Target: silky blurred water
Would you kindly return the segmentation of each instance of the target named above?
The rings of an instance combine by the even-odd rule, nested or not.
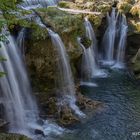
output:
[[[72,128],[71,132],[60,136],[59,138],[53,138],[56,140],[139,140],[140,136],[133,135],[132,133],[135,132],[140,132],[140,88],[138,84],[135,79],[131,76],[128,74],[127,70],[121,71],[116,71],[110,70],[110,74],[108,78],[100,79],[94,79],[94,80],[98,85],[98,87],[82,87],[82,92],[87,96],[95,100],[102,101],[105,105],[105,107],[100,111],[98,111],[92,115],[93,116],[86,120],[88,121],[83,121],[83,123],[79,124],[75,127]]]

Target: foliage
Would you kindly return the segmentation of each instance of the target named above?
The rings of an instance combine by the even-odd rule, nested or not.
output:
[[[0,0],[0,7],[1,11],[6,12],[7,10],[7,12],[12,9],[15,9],[16,8],[16,4],[18,4],[18,3],[22,1],[20,0]]]

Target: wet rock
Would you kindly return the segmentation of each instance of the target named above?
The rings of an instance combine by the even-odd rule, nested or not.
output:
[[[45,136],[43,131],[38,129],[36,129],[35,132],[36,135],[40,135]]]
[[[140,47],[139,49],[135,56],[133,57],[132,62],[132,67],[135,74],[138,79],[140,79]]]
[[[126,1],[122,1],[117,4],[117,9],[118,7],[119,12],[127,14],[125,13],[129,13],[132,7],[132,3],[131,5],[130,3]]]
[[[9,123],[4,120],[0,119],[0,129],[8,125]]]
[[[81,38],[81,42],[84,46],[85,48],[89,48],[91,45],[91,40],[84,36],[84,37]]]
[[[63,106],[59,106],[58,118],[58,122],[62,125],[64,126],[68,126],[77,122],[79,122],[79,120],[73,112],[71,108],[67,105],[64,104]]]
[[[136,63],[136,61],[140,61],[140,49],[139,49],[134,57],[132,61],[132,63]]]
[[[102,105],[104,104],[102,103],[101,102],[92,100],[87,97],[86,97],[80,93],[77,93],[77,103],[80,108],[86,110],[94,110],[101,106]]]
[[[130,36],[128,36],[127,48],[127,52],[128,62],[129,66],[136,76],[137,79],[140,79],[140,40],[139,42],[140,38],[140,34],[133,34]]]

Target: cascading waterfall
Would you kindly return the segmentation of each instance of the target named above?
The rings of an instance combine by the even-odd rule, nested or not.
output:
[[[116,13],[116,9],[114,8],[113,7],[112,12],[110,16],[108,12],[107,16],[108,26],[106,30],[105,34],[103,38],[103,43],[102,43],[104,48],[105,56],[104,54],[105,63],[109,65],[112,65],[114,62],[114,49],[115,45],[116,31],[117,28],[116,28],[118,16],[118,13]]]
[[[83,117],[84,116],[85,116],[79,109],[76,105],[75,88],[74,82],[71,69],[68,56],[66,52],[65,46],[64,45],[59,35],[51,30],[49,28],[48,31],[51,38],[53,44],[56,48],[58,55],[59,60],[58,61],[58,80],[56,81],[59,91],[60,89],[60,93],[62,96],[61,98],[64,98],[64,100],[62,99],[61,100],[63,104],[63,101],[69,104],[69,105],[73,110],[74,112],[75,110],[75,114],[76,114]]]
[[[103,45],[105,54],[104,57],[105,61],[104,63],[108,65],[113,65],[112,68],[123,68],[124,66],[125,48],[126,44],[127,32],[127,23],[125,15],[123,15],[118,12],[117,13],[114,7],[112,10],[111,16],[110,17],[108,13],[107,15],[108,23],[108,27],[105,33],[103,40]]]
[[[91,24],[87,17],[85,17],[85,22],[84,23],[86,31],[86,35],[91,41],[91,47],[93,51],[93,55],[95,59],[98,59],[98,53],[97,46],[98,48],[97,44],[98,46],[97,40],[95,34],[95,33]]]
[[[86,49],[81,42],[81,40],[82,39],[78,38],[78,42],[79,44],[82,48],[84,52],[82,57],[82,61],[81,74],[82,79],[81,80],[81,85],[93,86],[97,86],[97,85],[91,82],[92,73],[93,69],[93,64],[95,64],[95,59],[94,61],[93,55],[91,49],[91,48]]]
[[[46,120],[42,120],[42,123],[44,124],[38,124],[38,119],[40,121],[38,108],[34,98],[31,94],[31,88],[27,73],[26,68],[23,62],[21,51],[20,51],[11,35],[6,36],[7,32],[6,34],[4,30],[4,34],[6,38],[6,41],[2,42],[2,40],[0,43],[1,47],[0,52],[0,56],[7,59],[6,60],[6,61],[1,62],[0,65],[0,71],[4,72],[7,74],[6,75],[0,78],[0,84],[2,103],[4,106],[6,116],[7,120],[9,123],[9,132],[23,134],[33,138],[34,139],[36,139],[35,132],[35,130],[43,131],[41,132],[45,134],[43,135],[49,135],[50,133],[59,134],[60,134],[65,130],[55,124],[50,123]]]
[[[86,31],[86,35],[91,41],[91,45],[90,47],[86,49],[80,42],[80,39],[78,39],[78,41],[81,47],[83,48],[84,52],[82,59],[82,80],[81,84],[88,85],[96,85],[92,83],[90,83],[90,79],[96,77],[106,77],[107,75],[104,71],[99,68],[97,60],[98,60],[97,42],[97,39],[96,39],[94,31],[91,24],[87,18],[85,18],[85,22],[84,23]]]
[[[27,74],[26,69],[21,56],[20,52],[17,47],[15,43],[13,38],[9,35],[8,35],[5,42],[0,42],[1,45],[0,54],[2,57],[6,58],[6,61],[0,63],[0,70],[6,72],[6,75],[1,78],[0,81],[0,85],[2,92],[3,103],[5,108],[6,116],[9,123],[9,131],[24,134],[30,135],[30,133],[32,130],[33,125],[36,125],[37,128],[38,127],[36,122],[39,117],[38,114],[38,109],[34,99],[31,95],[31,91],[30,84]]]
[[[25,58],[25,49],[24,45],[25,35],[26,29],[25,28],[21,29],[21,30],[18,35],[17,40],[17,47],[18,45],[20,52],[21,50],[21,55],[22,53],[24,60]]]
[[[118,36],[119,40],[118,45],[116,57],[116,61],[114,66],[112,67],[115,68],[124,68],[124,63],[125,53],[125,49],[127,36],[127,32],[128,28],[126,19],[125,15],[120,15],[119,18],[120,26]]]
[[[48,6],[55,5],[57,4],[59,0],[23,0],[24,3],[23,4],[24,6],[28,6],[26,5],[31,6],[36,5],[40,5],[44,7]]]

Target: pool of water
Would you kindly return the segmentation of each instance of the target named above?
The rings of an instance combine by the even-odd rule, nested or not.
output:
[[[100,79],[94,79],[94,80],[98,85],[98,87],[82,87],[82,90],[83,94],[95,100],[97,100],[102,102],[106,105],[102,111],[98,111],[95,113],[85,121],[73,128],[69,133],[65,133],[62,135],[56,138],[53,139],[56,140],[140,140],[140,135],[139,137],[140,131],[140,88],[138,84],[134,78],[130,76],[128,72],[126,71],[113,71],[111,70],[108,78]]]

